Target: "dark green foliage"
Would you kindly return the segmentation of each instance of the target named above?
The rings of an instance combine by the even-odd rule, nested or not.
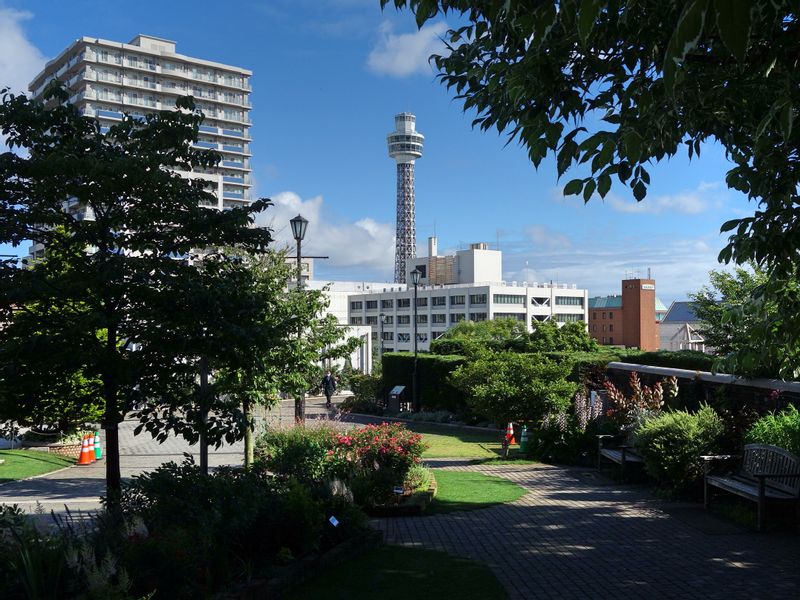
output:
[[[714,363],[714,357],[703,352],[688,350],[682,350],[680,351],[667,351],[645,352],[630,356],[623,356],[619,358],[620,362],[696,371],[713,371]]]
[[[350,376],[351,388],[357,401],[363,401],[374,402],[382,398],[383,394],[382,380],[380,376],[355,373]]]
[[[800,457],[800,412],[792,405],[780,413],[763,416],[754,423],[745,436],[745,442],[750,443],[758,443],[774,445],[783,448]]]
[[[585,323],[581,322],[566,323],[560,326],[556,322],[550,321],[546,322],[534,322],[534,331],[531,333],[528,352],[596,352],[599,348],[597,342],[589,335]]]
[[[420,405],[426,410],[445,410],[459,414],[465,410],[464,395],[449,383],[448,377],[457,367],[465,362],[465,356],[425,354],[418,354],[418,376]],[[382,375],[384,388],[388,390],[397,385],[406,385],[407,399],[411,400],[414,356],[409,353],[384,353]]]
[[[537,426],[547,414],[561,412],[567,408],[571,398],[578,386],[565,380],[571,369],[569,363],[556,363],[539,354],[521,354],[509,352],[496,353],[486,352],[459,367],[451,375],[451,383],[466,397],[468,406],[477,414],[485,417],[497,424],[503,424],[509,421],[531,424]]]
[[[646,471],[657,480],[660,486],[669,493],[678,494],[689,492],[702,479],[702,464],[701,455],[715,454],[719,452],[724,432],[724,424],[718,414],[708,405],[704,405],[696,412],[670,411],[648,419],[637,430],[637,450],[644,458]]]
[[[321,480],[326,473],[326,455],[331,446],[330,440],[335,431],[332,427],[309,427],[298,426],[284,429],[267,429],[257,442],[257,458],[269,471],[293,477],[301,481],[309,483]]]
[[[624,357],[635,357],[640,354],[638,350],[630,350],[607,347],[600,347],[597,352],[548,352],[543,354],[548,358],[557,362],[567,362],[572,366],[568,380],[584,386],[587,382],[597,382],[599,387],[604,379],[607,363],[622,361]]]

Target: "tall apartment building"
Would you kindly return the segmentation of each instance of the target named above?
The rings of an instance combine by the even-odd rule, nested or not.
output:
[[[589,334],[602,344],[616,345],[648,351],[658,350],[660,345],[659,334],[659,323],[666,311],[666,307],[656,296],[655,279],[626,279],[621,282],[622,291],[621,295],[589,298]]]
[[[534,321],[554,321],[559,323],[587,321],[588,292],[574,285],[520,282],[506,282],[500,280],[502,252],[489,250],[482,244],[473,244],[469,250],[459,251],[453,258],[457,277],[455,282],[444,284],[431,284],[429,278],[421,276],[417,292],[417,346],[420,351],[428,350],[431,341],[442,336],[447,329],[462,321],[469,320],[475,322],[501,318],[511,318],[524,322],[530,332]],[[413,347],[414,289],[411,285],[379,286],[373,284],[372,293],[350,294],[348,314],[350,326],[371,326],[373,339],[377,339],[383,351],[411,351]],[[418,269],[429,264],[425,258],[416,258],[408,263],[409,273],[416,264]],[[494,282],[486,278],[493,275],[497,276]]]
[[[245,205],[251,203],[250,132],[250,79],[253,72],[242,68],[178,54],[175,42],[145,35],[138,35],[127,44],[90,37],[79,38],[45,66],[28,86],[33,99],[40,99],[48,83],[54,79],[62,80],[70,94],[70,101],[84,114],[98,119],[103,131],[122,119],[123,113],[141,117],[154,111],[174,109],[178,96],[192,95],[195,99],[196,105],[205,115],[196,147],[215,150],[222,155],[222,160],[216,168],[181,174],[189,177],[206,179],[213,185],[217,198],[209,207],[220,209]]]

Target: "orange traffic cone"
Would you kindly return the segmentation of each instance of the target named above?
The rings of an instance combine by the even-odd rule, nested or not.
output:
[[[515,441],[514,434],[513,423],[509,422],[508,425],[505,436],[506,440],[509,445],[512,444],[516,444],[516,439]]]
[[[81,466],[88,465],[92,464],[93,460],[93,448],[90,449],[89,442],[89,437],[86,435],[84,435],[82,441],[82,447],[80,456],[77,465]]]

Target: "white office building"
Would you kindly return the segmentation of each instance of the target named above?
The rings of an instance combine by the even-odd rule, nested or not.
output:
[[[440,257],[435,255],[436,241],[429,240],[429,257],[411,259],[408,266],[409,272],[415,268],[422,272],[417,290],[417,344],[420,351],[428,351],[431,341],[442,336],[446,330],[458,323],[467,320],[476,322],[501,318],[511,318],[524,322],[530,332],[534,321],[553,321],[560,323],[588,321],[588,291],[571,284],[559,284],[532,282],[509,282],[501,280],[502,264],[502,252],[486,248],[486,244],[474,244],[467,250],[457,251],[454,256]],[[413,351],[414,288],[410,285],[395,284],[381,287],[374,284],[371,292],[348,295],[348,321],[351,326],[370,326],[383,351]],[[430,282],[456,280],[451,283],[432,283]],[[485,278],[495,276],[493,281]]]
[[[103,131],[122,119],[123,113],[142,117],[155,111],[174,109],[176,98],[190,94],[205,117],[196,147],[215,150],[223,156],[217,167],[181,175],[208,180],[216,194],[216,201],[208,207],[222,209],[246,205],[251,202],[250,136],[250,79],[253,72],[242,68],[178,54],[175,42],[139,34],[127,44],[90,37],[79,38],[45,66],[28,86],[33,99],[41,99],[47,84],[54,79],[62,81],[70,94],[70,101],[84,114],[98,119]],[[81,206],[71,205],[68,210],[82,211]]]

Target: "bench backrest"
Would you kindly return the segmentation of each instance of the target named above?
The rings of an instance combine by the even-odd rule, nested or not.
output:
[[[747,444],[744,448],[742,467],[747,474],[763,473],[769,475],[766,481],[770,486],[795,495],[800,493],[800,469],[800,459],[786,450],[775,446],[763,444]],[[786,475],[791,473],[795,475]]]

